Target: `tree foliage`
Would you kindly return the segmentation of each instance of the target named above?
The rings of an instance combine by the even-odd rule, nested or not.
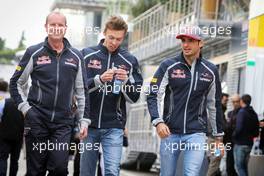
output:
[[[0,37],[0,51],[4,49],[5,47],[5,40]]]
[[[136,17],[143,13],[155,5],[160,2],[162,4],[163,4],[169,1],[170,0],[138,0],[136,4],[133,6],[131,10],[132,10],[132,14],[135,18]]]
[[[155,5],[160,1],[158,0],[138,0],[136,4],[133,6],[131,10],[132,10],[132,15],[135,17],[139,16],[141,14]]]
[[[21,36],[18,46],[17,50],[24,50],[26,47],[24,43],[25,39],[24,33],[25,35],[24,30],[21,35]]]

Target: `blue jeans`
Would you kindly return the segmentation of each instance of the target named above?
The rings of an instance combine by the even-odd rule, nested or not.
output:
[[[187,134],[183,135],[177,134],[173,134],[169,136],[166,138],[161,139],[160,151],[161,163],[161,169],[160,176],[175,176],[176,172],[177,162],[179,155],[181,151],[184,151],[184,157],[183,161],[184,169],[183,167],[184,176],[198,176],[202,165],[205,153],[205,149],[203,147],[206,141],[206,135],[203,133],[195,133],[193,134]]]
[[[248,174],[248,168],[247,170],[248,161],[249,159],[252,146],[244,145],[239,145],[235,144],[233,151],[234,156],[235,168],[236,171],[239,176],[247,176]]]
[[[123,129],[112,128],[108,129],[97,129],[89,128],[88,131],[88,137],[83,140],[82,145],[84,145],[84,148],[80,150],[81,154],[80,165],[80,176],[95,176],[96,167],[97,159],[98,161],[99,144],[101,143],[103,151],[104,169],[105,176],[119,176],[121,156],[122,155],[123,137]]]

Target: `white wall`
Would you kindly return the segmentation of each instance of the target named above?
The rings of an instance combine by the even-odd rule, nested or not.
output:
[[[251,19],[261,15],[264,14],[264,7],[263,9],[264,5],[264,1],[262,0],[251,0],[250,5],[250,10],[249,19]]]
[[[0,78],[2,78],[6,81],[9,82],[10,79],[15,71],[15,65],[6,65],[0,64]]]

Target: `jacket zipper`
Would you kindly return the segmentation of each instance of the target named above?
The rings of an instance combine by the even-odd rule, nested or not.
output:
[[[203,109],[204,107],[205,95],[203,95],[203,97],[201,105],[199,107],[198,117],[198,121],[202,124],[203,128],[207,127],[205,125],[206,123],[202,118]]]
[[[40,85],[39,80],[37,80],[38,90],[38,97],[37,101],[40,105],[42,98],[42,93]]]
[[[199,112],[198,116],[202,115],[204,106],[205,96],[203,95],[202,103],[201,104],[199,108]]]
[[[121,98],[120,96],[117,103],[116,114],[117,112],[117,119],[120,121],[122,121],[121,117],[122,119],[122,116],[121,112],[122,114],[120,106]],[[120,116],[121,118],[119,118]]]
[[[198,72],[196,72],[196,76],[195,81],[194,91],[196,91],[198,79]]]
[[[170,86],[169,88],[171,92],[170,95],[170,103],[168,116],[166,117],[165,122],[168,124],[170,122],[170,118],[171,118],[174,107],[173,108],[174,104],[174,101],[172,88]]]
[[[183,132],[185,135],[186,131],[186,123],[187,113],[187,109],[191,93],[193,85],[193,76],[194,72],[193,74],[195,67],[196,63],[196,59],[192,65],[191,70],[190,69],[188,66],[188,65],[185,64],[189,71],[190,71],[191,75],[191,83],[187,99],[185,106],[184,117],[184,130]]]
[[[106,91],[106,84],[108,83],[104,83],[104,91],[102,97],[102,98],[100,106],[99,117],[98,124],[98,128],[101,128],[101,120],[103,105],[104,99]],[[109,53],[108,56],[107,71],[109,69],[110,65],[111,53]]]
[[[57,102],[58,97],[58,93],[59,79],[59,65],[61,56],[64,51],[64,49],[60,54],[56,56],[57,67],[56,78],[56,84],[55,97],[54,101],[52,114],[51,121],[52,122],[53,122],[55,115],[55,110]]]

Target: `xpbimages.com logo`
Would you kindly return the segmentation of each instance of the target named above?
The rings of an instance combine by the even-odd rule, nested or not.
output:
[[[230,26],[217,26],[213,25],[207,26],[187,26],[182,25],[175,27],[176,26],[172,26],[166,27],[164,28],[164,32],[168,35],[174,35],[172,36],[183,34],[189,34],[201,36],[203,38],[209,37],[210,38],[214,38],[218,36],[231,36],[232,32],[232,27]]]
[[[47,142],[33,143],[32,142],[33,147],[33,151],[39,151],[39,153],[41,153],[45,151],[64,151],[73,150],[73,151],[77,150],[81,153],[83,153],[85,149],[86,150],[88,151],[93,150],[99,150],[100,144],[101,143],[77,143],[79,144],[73,143],[69,143],[71,144],[60,142],[53,142],[48,140]]]
[[[89,34],[99,35],[101,32],[101,28],[96,26],[86,26],[81,29],[77,31],[73,28],[65,26],[51,25],[48,24],[47,27],[47,31],[48,35],[65,35],[66,33],[66,31],[68,31],[73,34],[74,32],[74,36],[85,37],[85,35],[91,35]]]
[[[98,151],[100,147],[100,143],[77,143],[79,144],[73,143],[69,143],[54,141],[56,142],[48,140],[47,142],[42,142],[32,143],[33,152],[34,151],[39,151],[39,153],[42,153],[46,151],[66,151],[70,150],[75,151],[79,151],[79,153],[83,153],[85,151]],[[118,144],[112,144],[113,147],[119,147],[122,145]]]
[[[100,85],[99,88],[99,92],[105,92],[106,96],[107,95],[113,92],[124,92],[128,93],[135,92],[141,93],[142,92],[146,94],[147,95],[149,95],[151,92],[156,93],[159,91],[164,91],[165,88],[161,87],[160,87],[157,85],[151,85],[153,86],[148,85],[140,86],[141,85],[136,86],[132,85],[114,85],[109,84],[105,85]]]
[[[208,151],[212,154],[214,154],[216,149],[221,150],[231,150],[232,146],[231,147],[231,143],[228,143],[224,145],[225,144],[221,143],[218,145],[215,143],[186,143],[181,141],[178,143],[168,142],[164,143],[164,147],[163,145],[165,151],[173,153],[180,150],[180,151],[191,150],[201,150]]]

